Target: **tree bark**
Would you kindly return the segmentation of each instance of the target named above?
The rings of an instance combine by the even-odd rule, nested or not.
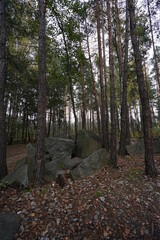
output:
[[[6,44],[6,36],[5,17],[5,0],[1,0],[0,3],[0,179],[6,176],[8,172],[7,170],[6,155],[6,120],[5,103],[4,98],[5,94],[6,76],[6,58],[5,54]]]
[[[116,26],[116,30],[118,41],[117,45],[118,45],[117,51],[118,55],[119,65],[119,70],[120,86],[120,101],[121,103],[122,87],[122,80],[124,73],[123,74],[124,69],[123,58],[123,52],[122,45],[121,34],[120,25],[119,14],[119,10],[117,4],[117,0],[115,0],[115,10]]]
[[[108,107],[108,94],[107,81],[106,64],[106,56],[105,41],[104,24],[104,15],[103,17],[104,11],[104,1],[102,0],[101,4],[102,6],[102,34],[103,50],[103,54],[104,70],[104,75],[105,91],[105,108],[106,112],[104,113],[106,113],[105,117],[106,123],[105,121],[106,127],[106,135],[107,133],[106,140],[106,148],[108,152],[109,150],[109,124]]]
[[[108,151],[107,138],[106,124],[105,107],[104,90],[103,75],[103,71],[102,54],[101,40],[100,27],[100,7],[99,0],[96,0],[96,13],[97,27],[98,43],[99,61],[100,78],[100,82],[101,98],[101,117],[102,135],[102,143],[103,147],[105,147]]]
[[[40,183],[44,181],[44,173],[45,153],[45,147],[46,127],[46,46],[45,25],[45,1],[43,0],[39,0],[38,4],[39,8],[39,50],[38,55],[39,53],[39,57],[38,68],[39,66],[38,75],[39,73],[38,79],[39,77],[38,84],[38,107],[37,122],[37,126],[36,147],[36,180]]]
[[[109,40],[109,57],[110,75],[110,98],[111,124],[111,134],[110,147],[110,151],[111,165],[112,163],[114,167],[117,167],[117,161],[116,144],[116,107],[115,98],[116,100],[115,91],[114,74],[114,68],[113,51],[113,46],[112,29],[111,21],[110,6],[110,1],[108,0],[107,3],[107,10],[108,22]]]
[[[127,87],[128,69],[128,50],[129,32],[129,21],[128,4],[128,0],[126,0],[126,21],[125,43],[125,49],[124,64],[121,66],[124,67],[124,70],[122,71],[123,75],[123,93],[122,97],[121,114],[121,127],[120,140],[119,153],[121,156],[125,156],[126,152],[126,145],[128,144],[127,139],[127,128],[128,114],[127,97]]]
[[[150,26],[152,41],[153,49],[154,57],[155,65],[156,75],[157,87],[158,91],[158,95],[159,97],[160,89],[160,81],[159,70],[157,58],[155,46],[153,32],[152,26],[152,22],[150,10],[150,5],[149,0],[147,0],[147,4],[149,17]]]
[[[147,93],[145,86],[144,76],[142,66],[142,61],[139,46],[139,44],[136,33],[136,24],[135,11],[135,7],[133,1],[134,0],[129,0],[129,7],[130,23],[130,27],[131,37],[134,53],[135,60],[136,66],[137,80],[141,102],[142,108],[143,129],[144,136],[145,150],[145,173],[151,176],[155,176],[157,175],[157,171],[155,167],[154,159],[153,154],[153,149],[152,138],[151,129],[152,125],[151,118],[151,114],[150,110],[149,101]]]
[[[92,63],[90,51],[89,40],[87,25],[86,23],[86,28],[87,44],[88,52],[89,60],[91,75],[92,83],[92,87],[95,100],[96,109],[97,115],[97,120],[98,130],[98,134],[101,135],[101,129],[100,118],[99,107],[98,102],[96,89],[95,84],[95,80],[94,76]]]

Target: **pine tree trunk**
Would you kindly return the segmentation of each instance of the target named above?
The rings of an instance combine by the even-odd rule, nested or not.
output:
[[[126,145],[128,144],[127,139],[127,122],[128,116],[127,118],[128,113],[127,98],[127,87],[128,69],[128,50],[129,32],[129,21],[128,4],[128,0],[126,0],[126,24],[125,41],[125,50],[124,63],[122,67],[124,67],[124,70],[122,71],[123,75],[122,74],[123,82],[123,93],[122,97],[121,114],[121,125],[120,142],[119,153],[121,156],[125,156],[126,152]]]
[[[144,75],[143,76],[142,61],[139,46],[139,44],[136,33],[136,24],[135,11],[135,7],[133,1],[134,0],[129,0],[129,6],[130,22],[130,26],[131,38],[134,52],[136,67],[137,76],[137,80],[139,91],[141,102],[142,108],[143,128],[144,137],[145,149],[145,173],[151,176],[155,176],[157,175],[157,171],[155,167],[154,159],[153,154],[153,149],[152,138],[151,129],[152,125],[151,118],[151,114],[150,110],[149,101],[147,93],[145,86]]]
[[[109,150],[109,123],[108,108],[108,95],[107,80],[106,65],[106,56],[105,41],[104,25],[104,16],[103,18],[104,10],[103,12],[104,1],[102,0],[101,4],[102,6],[102,34],[103,50],[103,54],[104,70],[104,75],[105,91],[105,107],[106,113],[105,117],[106,123],[105,122],[106,126],[106,135],[107,133],[106,140],[106,148],[108,152]]]
[[[95,81],[94,76],[92,63],[90,51],[89,40],[87,27],[87,23],[86,25],[86,29],[87,43],[88,52],[90,67],[92,81],[92,85],[93,93],[95,98],[95,102],[97,115],[97,120],[98,130],[98,134],[101,135],[101,128],[100,119],[99,106],[98,102],[96,89],[95,85]]]
[[[85,96],[84,81],[84,67],[82,63],[80,63],[81,76],[82,80],[82,129],[86,130],[86,111]]]
[[[159,70],[158,63],[157,59],[155,46],[153,34],[152,23],[151,15],[150,10],[150,5],[149,0],[147,0],[148,11],[149,17],[150,26],[152,41],[153,48],[154,58],[155,64],[156,74],[157,88],[159,92],[158,94],[159,96],[160,90],[160,81]]]
[[[124,72],[123,56],[122,42],[121,37],[120,23],[119,16],[119,10],[117,4],[117,0],[115,0],[115,10],[116,26],[116,32],[118,40],[117,47],[118,47],[117,49],[119,64],[119,70],[120,86],[120,101],[121,103],[122,91],[122,79],[124,75],[124,74],[123,70]]]
[[[111,135],[110,146],[111,154],[110,152],[111,164],[115,167],[117,167],[117,161],[116,144],[116,107],[115,98],[116,100],[115,91],[114,74],[114,68],[113,51],[113,46],[112,29],[111,21],[110,6],[110,1],[108,0],[107,3],[107,10],[108,22],[109,40],[109,57],[110,75],[110,100],[111,118]]]
[[[97,27],[98,43],[99,61],[100,80],[101,100],[101,117],[102,135],[102,146],[106,148],[108,151],[107,138],[106,124],[105,107],[104,88],[103,77],[103,71],[102,54],[101,40],[100,27],[100,7],[99,0],[96,0],[96,13]]]
[[[48,128],[47,137],[50,137],[51,124],[52,118],[52,107],[50,107],[50,110],[48,120]]]
[[[6,60],[5,56],[6,42],[6,37],[5,18],[5,0],[1,0],[0,3],[0,179],[7,175],[8,171],[7,173],[6,153],[6,117],[5,106],[4,97],[5,93],[6,77]]]
[[[37,120],[37,124],[36,149],[36,179],[39,183],[44,181],[44,173],[45,153],[45,147],[46,127],[46,46],[45,25],[45,2],[44,0],[40,0],[38,1],[39,11],[39,64],[39,68],[38,72],[39,74],[38,79],[39,77],[38,84],[38,109]]]

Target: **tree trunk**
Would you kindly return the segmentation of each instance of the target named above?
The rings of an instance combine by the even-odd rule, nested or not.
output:
[[[119,70],[120,86],[120,101],[121,103],[122,91],[122,79],[124,75],[124,74],[123,70],[124,72],[123,56],[122,44],[121,35],[120,25],[119,14],[119,10],[117,4],[117,0],[115,0],[115,10],[116,26],[116,30],[118,41],[117,46],[118,44],[117,48],[118,46],[117,50],[119,63]]]
[[[144,75],[143,76],[142,61],[139,46],[139,44],[136,33],[136,24],[135,11],[135,7],[133,1],[134,0],[129,0],[129,6],[130,22],[130,26],[131,38],[134,52],[136,67],[137,76],[137,80],[139,91],[141,102],[142,108],[143,128],[144,137],[145,149],[145,173],[151,176],[155,176],[157,175],[157,171],[155,167],[154,159],[153,154],[153,149],[152,138],[151,129],[152,125],[151,118],[151,114],[150,110],[149,101],[147,93],[145,86]]]
[[[113,51],[113,46],[112,29],[111,21],[110,6],[110,1],[108,0],[107,3],[107,10],[108,22],[109,40],[109,57],[110,75],[110,100],[111,118],[111,135],[110,146],[111,154],[110,152],[111,164],[115,167],[117,167],[117,161],[116,144],[116,107],[115,98],[116,100],[115,91],[114,74],[114,68]]]
[[[86,111],[85,96],[84,81],[84,67],[82,63],[80,63],[81,76],[82,84],[82,129],[85,129],[86,131]]]
[[[68,126],[69,124],[68,129],[68,135],[70,138],[71,134],[71,99],[69,99],[69,104],[68,108],[69,116],[69,121]]]
[[[100,119],[99,106],[98,102],[96,89],[95,84],[95,80],[94,76],[92,63],[90,51],[89,40],[87,27],[87,23],[86,25],[86,29],[87,43],[88,52],[90,67],[91,74],[92,84],[93,93],[95,98],[95,102],[97,115],[97,120],[98,130],[98,134],[101,135],[101,128]]]
[[[8,172],[7,170],[6,155],[6,117],[5,106],[4,97],[5,93],[6,77],[6,60],[5,55],[6,41],[6,37],[5,18],[5,0],[1,0],[0,3],[0,179],[6,176]]]
[[[103,75],[103,71],[102,54],[101,40],[100,27],[100,7],[99,0],[96,0],[96,13],[97,27],[98,43],[99,61],[100,78],[100,82],[101,98],[101,117],[102,135],[102,146],[106,148],[108,151],[107,138],[106,124],[105,107],[104,90]]]
[[[156,75],[157,87],[158,91],[158,95],[159,97],[160,89],[160,81],[159,70],[158,63],[157,59],[155,46],[153,32],[152,26],[152,22],[150,10],[150,5],[149,0],[147,0],[148,11],[149,17],[150,26],[152,41],[153,49],[154,57],[155,65]]]
[[[120,142],[119,153],[121,156],[125,156],[126,152],[126,145],[128,144],[127,139],[127,122],[128,116],[127,95],[127,87],[128,69],[128,50],[129,32],[129,21],[128,4],[128,0],[126,0],[126,24],[125,41],[125,49],[124,64],[121,66],[124,67],[124,70],[122,71],[123,75],[123,93],[122,97],[121,114],[121,125]]]
[[[106,65],[106,56],[105,41],[104,25],[104,18],[103,14],[104,14],[103,8],[104,4],[104,1],[102,0],[101,4],[102,6],[102,33],[103,49],[103,54],[104,70],[104,75],[105,91],[105,107],[106,113],[105,117],[106,123],[105,121],[106,127],[106,135],[107,133],[106,140],[106,148],[108,152],[109,150],[109,123],[108,108],[108,96],[107,81]]]
[[[44,173],[45,153],[45,147],[46,127],[46,46],[45,25],[45,2],[44,0],[40,0],[38,1],[39,11],[39,63],[38,68],[39,66],[38,74],[39,72],[38,91],[38,106],[37,123],[37,127],[36,146],[37,144],[36,151],[36,179],[39,183],[44,181]]]
[[[48,120],[48,128],[47,137],[50,137],[51,124],[52,118],[52,107],[50,107],[50,110]]]

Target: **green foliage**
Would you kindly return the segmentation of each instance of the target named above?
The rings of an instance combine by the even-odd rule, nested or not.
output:
[[[96,194],[97,197],[103,197],[104,195],[104,193],[100,191],[97,191]]]
[[[7,187],[8,186],[8,182],[4,180],[1,180],[0,183],[0,189],[3,189]]]
[[[41,195],[45,195],[47,192],[48,191],[46,187],[42,187],[40,191]]]
[[[138,169],[130,169],[127,173],[128,178],[129,180],[140,181],[140,177],[141,177],[142,170]]]

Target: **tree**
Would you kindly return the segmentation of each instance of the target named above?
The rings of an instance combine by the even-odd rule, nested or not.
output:
[[[103,75],[103,71],[102,54],[101,40],[100,27],[100,7],[99,0],[96,0],[96,13],[97,27],[98,43],[99,61],[100,79],[101,98],[101,117],[102,135],[102,141],[103,147],[105,147],[108,151],[107,135],[106,126],[105,105],[104,90]]]
[[[44,173],[45,153],[45,147],[46,127],[46,46],[45,25],[45,0],[39,0],[38,4],[39,8],[39,51],[38,70],[38,74],[39,72],[38,79],[38,105],[37,122],[37,126],[36,145],[36,180],[39,182],[43,182],[44,178]]]
[[[110,102],[111,120],[111,133],[110,148],[111,154],[110,152],[111,161],[111,165],[112,163],[114,167],[117,167],[117,161],[116,144],[116,110],[115,95],[115,91],[114,74],[114,68],[113,51],[113,45],[112,32],[111,15],[110,5],[110,1],[107,1],[107,11],[108,23],[109,41],[109,59],[110,77]]]
[[[127,87],[128,69],[128,50],[129,32],[129,21],[128,4],[128,0],[126,0],[126,25],[125,42],[125,49],[124,64],[122,64],[123,69],[122,73],[123,73],[122,77],[123,81],[123,93],[122,98],[121,115],[121,127],[120,142],[119,151],[120,155],[125,156],[126,152],[127,136],[127,131],[129,131],[129,129],[127,130],[128,111],[127,100]]]
[[[4,98],[5,94],[6,74],[6,60],[5,56],[6,44],[6,37],[5,18],[5,0],[1,0],[0,3],[0,179],[7,175],[7,171],[6,154],[6,125],[5,121],[6,115],[5,111]]]
[[[160,82],[159,69],[158,64],[156,51],[155,46],[154,38],[153,34],[152,21],[150,8],[150,4],[149,0],[147,0],[148,13],[149,17],[150,28],[151,32],[152,42],[153,48],[154,58],[155,66],[156,74],[157,88],[159,91],[160,93]]]
[[[139,47],[139,44],[136,32],[136,25],[135,10],[135,6],[133,2],[133,0],[129,0],[129,7],[130,23],[130,27],[131,37],[134,53],[135,60],[136,66],[137,80],[141,102],[142,108],[143,128],[144,137],[145,149],[145,173],[151,176],[155,176],[157,175],[157,171],[155,167],[154,159],[153,154],[153,149],[152,138],[151,129],[152,125],[151,114],[150,110],[149,101],[145,85],[144,75],[143,72],[141,55]]]

